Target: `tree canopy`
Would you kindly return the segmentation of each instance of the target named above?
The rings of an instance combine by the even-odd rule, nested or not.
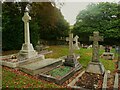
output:
[[[30,27],[31,43],[35,46],[37,43],[39,39],[51,40],[56,40],[60,38],[61,37],[65,37],[68,33],[69,25],[64,18],[59,9],[54,6],[52,2],[32,2],[34,3],[29,3],[31,5],[30,14],[32,20],[30,22]],[[22,18],[24,14],[25,8],[28,3],[28,2],[5,2],[3,3],[2,4],[2,38],[3,40],[2,45],[3,43],[2,48],[3,50],[20,49],[21,49],[22,43],[24,43],[24,21],[23,23]]]
[[[110,45],[116,44],[120,44],[120,28],[119,30],[120,26],[120,4],[114,3],[104,2],[100,2],[102,3],[94,4],[93,3],[88,5],[87,8],[81,11],[76,18],[76,23],[74,25],[73,33],[79,35],[79,37],[82,39],[80,40],[87,43],[89,40],[89,36],[92,35],[93,31],[99,31],[102,36],[104,36],[104,44],[112,44]]]

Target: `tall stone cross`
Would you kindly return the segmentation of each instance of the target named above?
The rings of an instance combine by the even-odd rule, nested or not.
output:
[[[28,12],[25,12],[23,18],[22,19],[24,23],[24,33],[25,43],[23,43],[22,48],[19,53],[20,60],[23,60],[20,58],[30,58],[38,56],[37,55],[37,53],[34,49],[32,43],[30,43],[30,38],[29,25],[29,20],[31,20],[31,17],[30,17]]]
[[[25,12],[23,18],[22,19],[24,23],[25,36],[24,34],[25,38],[25,44],[30,44],[30,39],[29,26],[29,20],[31,20],[31,18],[28,13],[29,12]]]
[[[92,62],[99,62],[99,45],[98,41],[103,41],[103,37],[101,36],[99,36],[99,32],[98,31],[94,31],[96,32],[93,32],[93,36],[90,36],[90,41],[93,41],[93,51]]]
[[[69,41],[69,55],[73,55],[73,50],[74,52],[73,45],[74,38],[73,37],[73,33],[71,33],[70,32],[69,37],[66,38],[66,41]]]

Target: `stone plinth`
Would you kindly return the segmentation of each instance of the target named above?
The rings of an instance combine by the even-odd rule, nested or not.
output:
[[[41,73],[46,72],[56,67],[57,67],[57,66],[62,64],[62,59],[52,59],[48,58],[50,59],[45,59],[41,60],[31,63],[24,65],[20,66],[20,69],[25,72],[32,75],[36,75]]]
[[[107,60],[113,60],[114,58],[114,53],[106,52],[105,51],[102,55],[102,59],[103,58]]]
[[[21,61],[19,57],[15,59],[11,59],[11,55],[6,55],[8,56],[4,56],[0,58],[0,61],[1,65],[6,66],[12,68],[18,68],[23,65],[35,62],[40,61],[44,59],[45,59],[44,55],[38,55],[35,57],[30,58],[26,59],[25,58],[21,58]],[[18,54],[14,54],[14,56],[20,56]],[[4,61],[4,59],[5,59],[5,60]]]
[[[64,65],[69,66],[75,67],[79,65],[78,60],[77,62],[77,57],[74,56],[76,55],[70,55],[66,57],[65,60]]]
[[[104,74],[105,70],[103,65],[99,62],[90,62],[86,70],[86,72],[90,72],[100,74]]]
[[[37,53],[34,49],[32,45],[33,44],[23,44],[22,49],[21,51],[20,49],[19,55],[20,59],[21,57],[25,58],[29,58],[37,56]]]

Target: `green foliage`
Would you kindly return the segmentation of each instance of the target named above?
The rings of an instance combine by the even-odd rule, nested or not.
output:
[[[77,20],[74,26],[74,31],[73,29],[74,34],[76,34],[80,36],[81,40],[81,41],[86,42],[90,41],[89,40],[89,36],[92,35],[93,31],[99,31],[101,35],[103,35],[105,39],[104,38],[104,43],[107,44],[119,44],[118,40],[120,40],[120,29],[119,31],[120,25],[120,20],[119,15],[120,17],[120,12],[119,10],[120,4],[114,3],[104,2],[103,2],[96,4],[92,4],[88,5],[86,9],[81,11],[78,15],[76,19]]]
[[[37,43],[39,39],[54,40],[61,38],[59,37],[64,37],[66,36],[68,32],[69,24],[66,22],[59,9],[52,5],[52,2],[35,2],[31,3],[31,5],[32,9],[30,11],[30,15],[32,20],[30,22],[30,27],[31,43],[35,46]],[[5,50],[12,50],[21,49],[22,43],[24,43],[24,21],[23,23],[22,18],[24,14],[26,5],[29,3],[27,2],[5,2],[3,3],[2,4],[2,31],[3,45],[2,49]]]
[[[55,40],[60,38],[61,37],[65,37],[67,35],[69,27],[69,25],[65,20],[59,9],[52,6],[50,2],[48,3],[39,2],[38,4],[38,2],[34,2],[32,5],[32,9],[31,14],[34,19],[35,17],[35,19],[38,23],[40,27],[39,31],[39,35],[41,39],[51,40]]]
[[[21,44],[23,41],[23,32],[22,34],[23,30],[23,24],[21,22],[23,21],[20,21],[21,16],[19,11],[17,7],[17,4],[10,2],[8,3],[4,3],[2,6],[2,40],[3,38],[2,44],[3,44],[2,48],[6,50],[13,49],[13,48],[18,49],[20,48]]]

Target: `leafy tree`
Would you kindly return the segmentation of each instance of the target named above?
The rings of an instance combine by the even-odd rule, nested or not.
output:
[[[59,9],[55,7],[55,5],[53,6],[51,2],[33,2],[35,3],[30,3],[32,8],[30,11],[30,15],[32,19],[30,22],[30,28],[31,42],[34,46],[36,45],[39,38],[41,39],[52,40],[56,40],[62,36],[64,37],[67,33],[69,27],[68,23],[64,20],[64,18],[61,13]],[[2,45],[3,43],[2,48],[3,50],[20,49],[21,49],[22,43],[24,43],[24,21],[23,23],[22,18],[24,14],[26,5],[29,3],[27,2],[5,2],[3,3],[2,4],[2,38],[3,40]]]
[[[67,33],[66,32],[68,31],[69,25],[64,19],[64,18],[59,9],[53,6],[52,3],[48,2],[47,3],[41,2],[37,3],[35,1],[32,5],[32,10],[31,14],[33,18],[34,17],[38,23],[40,28],[39,31],[39,36],[41,39],[52,40],[56,40],[58,38],[66,36]]]
[[[2,43],[3,45],[2,46],[3,50],[6,49],[4,50],[8,49],[6,50],[17,48],[15,49],[20,49],[21,46],[23,41],[23,31],[24,33],[23,29],[23,26],[21,18],[22,18],[21,14],[20,13],[19,8],[16,7],[18,7],[16,3],[10,2],[9,3],[5,2],[2,4],[2,40],[3,38]]]
[[[120,40],[120,29],[119,31],[120,25],[120,17],[119,19],[120,14],[119,7],[120,9],[120,4],[114,3],[104,2],[103,2],[96,4],[92,4],[88,5],[86,9],[81,11],[78,15],[76,19],[77,20],[74,26],[73,32],[76,34],[77,34],[81,37],[82,41],[87,42],[89,41],[89,36],[92,35],[93,31],[99,31],[100,33],[100,34],[104,36],[104,44],[119,44]]]

